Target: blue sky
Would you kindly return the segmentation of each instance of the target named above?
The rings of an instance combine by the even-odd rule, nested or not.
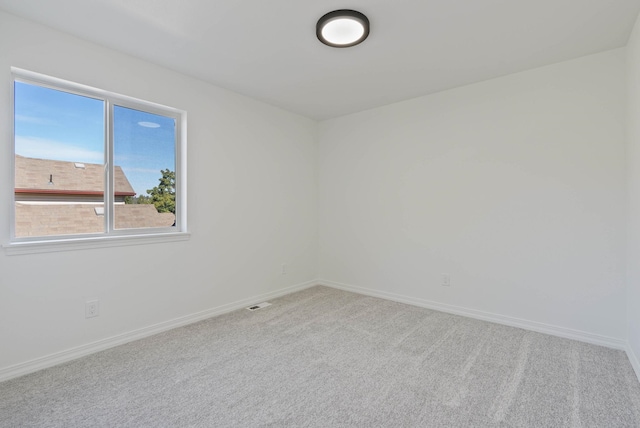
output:
[[[28,157],[66,161],[103,164],[104,155],[104,101],[42,87],[15,82],[15,144],[16,154]],[[175,171],[175,122],[173,118],[166,117],[119,106],[114,106],[114,163],[122,168],[137,194],[146,195],[146,191],[157,185],[163,168]]]

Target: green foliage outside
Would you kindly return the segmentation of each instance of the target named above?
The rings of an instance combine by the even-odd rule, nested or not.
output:
[[[151,200],[159,213],[170,212],[175,214],[175,172],[168,169],[161,170],[162,176],[159,180],[160,184],[152,189],[148,189],[147,193],[151,196]]]
[[[162,176],[159,180],[159,185],[146,191],[149,196],[141,195],[134,197],[125,197],[125,204],[154,204],[159,213],[170,212],[175,214],[175,172],[168,169],[161,170]]]
[[[126,196],[125,199],[125,204],[150,204],[152,203],[151,198],[150,196],[141,195],[133,197],[131,196]]]

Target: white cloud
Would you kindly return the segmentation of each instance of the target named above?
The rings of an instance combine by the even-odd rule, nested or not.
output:
[[[100,163],[104,162],[104,155],[102,151],[97,151],[82,147],[78,147],[71,144],[48,139],[32,137],[16,136],[15,143],[16,154],[27,157],[35,158],[56,160],[77,162]]]
[[[43,125],[52,125],[58,123],[54,121],[46,118],[45,118],[23,115],[16,114],[14,117],[17,122],[21,122],[25,123]]]

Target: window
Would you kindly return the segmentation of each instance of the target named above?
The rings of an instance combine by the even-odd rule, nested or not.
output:
[[[12,244],[103,241],[111,239],[130,240],[136,237],[172,236],[186,233],[186,183],[185,179],[186,127],[186,112],[18,69],[12,69],[14,78],[14,206],[11,230]]]

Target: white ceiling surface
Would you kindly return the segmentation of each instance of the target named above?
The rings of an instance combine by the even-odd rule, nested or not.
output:
[[[343,1],[259,0],[0,0],[0,9],[158,64],[317,120],[340,116],[386,104],[626,45],[640,7],[640,0],[350,0]],[[367,15],[371,23],[371,35],[362,45],[344,49],[330,48],[320,43],[314,34],[317,18],[329,11],[342,8],[356,9]]]

